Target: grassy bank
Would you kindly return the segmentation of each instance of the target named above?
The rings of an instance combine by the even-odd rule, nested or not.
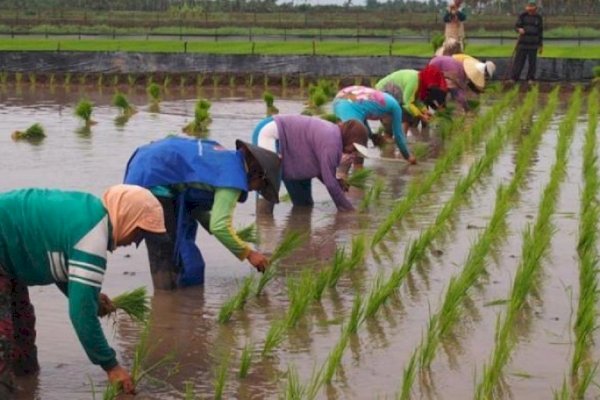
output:
[[[424,57],[430,57],[432,53],[431,45],[427,43],[368,43],[299,41],[245,42],[229,41],[225,42],[203,41],[188,42],[177,40],[145,40],[79,39],[75,38],[62,40],[38,38],[15,39],[3,38],[0,42],[0,51],[75,51],[112,52],[116,51],[135,52],[155,52],[178,53],[186,51],[192,53],[290,55],[314,55],[361,56],[386,56],[390,55],[403,56],[420,55]],[[552,58],[567,58],[600,59],[600,45],[576,47],[571,45],[557,45],[547,44],[544,48],[543,57]],[[511,57],[515,43],[509,43],[502,45],[485,45],[473,44],[467,46],[467,53],[479,57]]]

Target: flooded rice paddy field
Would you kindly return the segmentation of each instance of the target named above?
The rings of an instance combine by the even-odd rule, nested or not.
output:
[[[562,124],[567,118],[567,108],[573,104],[572,89],[562,88],[557,106],[544,114],[552,97],[546,89],[533,98],[530,115],[518,111],[526,107],[529,90],[523,87],[519,93],[501,90],[487,94],[478,113],[467,116],[445,141],[440,140],[439,127],[433,126],[427,136],[412,137],[410,141],[427,141],[433,151],[417,165],[369,159],[365,165],[386,181],[380,198],[373,200],[365,212],[338,214],[323,185],[316,185],[314,209],[293,209],[288,201],[277,205],[273,216],[256,215],[254,196],[236,208],[236,226],[257,222],[263,252],[272,252],[279,240],[290,230],[310,233],[307,240],[281,264],[279,272],[260,297],[251,296],[242,310],[234,313],[226,325],[216,322],[221,306],[236,293],[244,277],[258,274],[246,263],[240,262],[203,230],[196,238],[207,262],[206,286],[153,294],[150,339],[154,346],[150,363],[170,354],[178,364],[175,371],[158,370],[153,375],[157,382],[140,384],[137,399],[184,399],[186,384],[198,398],[214,398],[217,369],[229,359],[223,397],[227,398],[311,398],[309,387],[314,371],[336,365],[327,361],[338,348],[339,366],[330,368],[330,382],[318,381],[315,398],[348,399],[401,398],[403,389],[406,398],[447,399],[485,398],[478,389],[496,347],[496,325],[505,319],[511,288],[521,261],[534,249],[523,249],[523,231],[538,219],[540,199],[552,175]],[[254,126],[266,114],[260,91],[202,88],[200,92],[172,90],[161,100],[159,112],[149,112],[144,89],[126,95],[139,110],[124,126],[115,125],[116,109],[111,106],[112,89],[35,87],[4,87],[0,92],[0,191],[32,186],[84,190],[100,195],[107,186],[121,182],[126,161],[137,146],[177,132],[193,118],[195,98],[202,97],[212,100],[210,137],[233,149],[236,138],[249,139]],[[584,100],[575,122],[551,221],[553,227],[550,241],[524,305],[511,321],[509,357],[493,393],[496,398],[547,399],[571,380],[570,371],[576,339],[574,329],[580,290],[578,253],[583,147],[588,123],[587,104]],[[37,377],[20,380],[19,399],[78,399],[101,398],[106,375],[87,360],[68,319],[65,297],[54,287],[34,287],[30,290],[36,310],[41,373]],[[451,282],[456,280],[490,222],[499,185],[509,186],[515,176],[520,150],[527,147],[537,128],[540,132],[526,163],[527,167],[493,243],[481,258],[479,273],[453,309],[459,312],[443,335],[431,328]],[[271,325],[285,319],[290,305],[288,282],[309,269],[315,282],[319,272],[330,267],[337,248],[347,247],[363,234],[366,239],[365,259],[356,268],[344,271],[337,282],[324,290],[320,301],[310,300],[297,324],[285,331],[282,342],[264,357],[261,353]],[[120,248],[110,255],[103,291],[112,296],[143,285],[152,286],[144,244],[139,247]],[[140,329],[123,317],[103,325],[123,364],[129,368]],[[282,113],[301,113],[306,93],[275,91],[276,105]],[[39,144],[11,141],[11,131],[24,129],[36,121],[44,126],[48,137]],[[371,248],[371,239],[398,204],[408,197],[415,199],[379,243]],[[95,102],[91,132],[84,132],[72,109],[83,96]],[[249,343],[255,345],[248,377],[238,378],[242,350]],[[345,335],[356,297],[363,299],[356,333]],[[434,332],[440,339],[429,364],[422,363],[423,345]],[[428,179],[451,149],[461,149],[433,181]],[[357,208],[365,193],[352,188],[349,195]],[[598,349],[591,345],[587,351],[590,360],[598,360]],[[591,384],[586,396],[594,398],[600,395],[598,388]],[[484,159],[488,161],[476,177],[470,173]],[[374,293],[389,293],[377,308]],[[488,118],[477,132],[472,128],[487,114]],[[296,397],[290,384],[297,373],[296,393]],[[464,188],[464,195],[455,196],[455,187]],[[588,92],[576,96],[586,100]]]

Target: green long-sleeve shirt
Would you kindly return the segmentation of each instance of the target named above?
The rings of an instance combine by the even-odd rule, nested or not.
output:
[[[386,85],[391,84],[399,87],[402,91],[402,99],[397,99],[400,103],[403,109],[413,116],[416,117],[420,117],[422,113],[418,106],[415,104],[417,92],[419,84],[419,71],[410,69],[406,69],[393,72],[383,78],[376,83],[376,90],[385,91]]]
[[[106,256],[110,238],[111,227],[107,212],[99,198],[87,193],[37,189],[25,189],[0,194],[0,269],[6,274],[29,286],[55,284],[68,296],[69,316],[78,337],[89,359],[106,370],[117,365],[115,352],[108,344],[97,316],[98,308],[98,298],[106,267]]]

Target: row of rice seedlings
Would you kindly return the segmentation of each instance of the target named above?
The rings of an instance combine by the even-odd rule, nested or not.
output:
[[[538,216],[534,225],[529,224],[525,229],[523,234],[522,259],[517,269],[506,311],[503,317],[499,316],[496,328],[495,347],[489,363],[485,364],[483,368],[483,376],[477,385],[475,397],[479,399],[486,399],[493,398],[501,377],[503,368],[507,363],[516,341],[513,331],[517,319],[527,300],[529,292],[536,289],[539,276],[539,268],[542,258],[547,254],[554,231],[551,218],[554,213],[560,185],[566,173],[567,158],[575,123],[581,106],[581,88],[577,88],[571,99],[571,103],[566,116],[559,127],[559,136],[556,148],[556,158],[550,174],[550,179],[543,192],[538,210]]]
[[[275,99],[272,93],[268,91],[263,92],[263,99],[265,103],[266,107],[266,114],[267,116],[271,116],[279,113],[279,109],[274,105],[274,101]]]
[[[196,103],[194,111],[194,118],[192,122],[191,122],[182,129],[182,131],[188,134],[196,136],[206,134],[209,125],[212,120],[210,113],[211,102],[205,99],[199,99]]]
[[[227,351],[221,356],[221,360],[215,369],[215,376],[213,380],[214,394],[214,399],[219,400],[223,398],[223,394],[225,389],[226,381],[228,373],[231,355]]]
[[[462,271],[460,275],[452,277],[445,294],[443,302],[436,314],[430,317],[428,329],[419,353],[419,365],[421,369],[428,368],[433,360],[440,340],[448,335],[462,312],[462,304],[466,297],[470,288],[475,284],[480,276],[485,273],[486,259],[490,251],[504,237],[506,218],[512,205],[517,199],[517,193],[524,182],[528,171],[533,161],[533,155],[543,136],[558,105],[559,88],[558,87],[549,95],[548,103],[531,129],[528,135],[520,146],[517,154],[514,173],[508,185],[500,184],[496,191],[495,206],[487,226],[480,234],[470,249]],[[537,92],[537,87],[533,90]]]
[[[361,200],[359,207],[359,211],[366,211],[370,206],[373,201],[378,201],[380,198],[382,192],[385,185],[385,181],[381,177],[377,177],[374,182],[372,186],[368,189],[366,193]]]
[[[42,125],[38,123],[34,123],[28,128],[24,131],[15,131],[11,134],[11,138],[16,141],[24,140],[35,143],[39,142],[46,137],[45,131]]]
[[[305,313],[312,298],[311,293],[313,290],[313,271],[309,269],[305,269],[298,278],[292,278],[287,280],[289,305],[286,315],[286,325],[288,329],[294,328]]]
[[[243,380],[248,374],[252,361],[252,356],[254,352],[254,345],[252,342],[248,341],[244,347],[241,354],[240,359],[240,365],[238,373],[238,377]]]
[[[372,246],[377,245],[400,219],[402,219],[417,201],[420,196],[430,191],[434,184],[440,181],[442,176],[450,171],[452,166],[457,162],[469,143],[478,143],[484,133],[488,131],[498,119],[501,113],[513,103],[519,91],[515,88],[509,92],[488,111],[484,115],[477,119],[469,131],[454,136],[444,156],[437,160],[432,170],[425,176],[421,179],[412,181],[408,187],[405,196],[395,204],[391,212],[378,228],[375,233],[372,240]],[[456,120],[452,125],[454,130],[461,129],[463,121]]]
[[[593,334],[597,327],[596,308],[599,299],[598,286],[598,253],[597,249],[599,213],[597,199],[600,186],[600,179],[598,174],[596,129],[598,124],[598,90],[594,90],[588,98],[589,120],[583,151],[583,164],[584,186],[581,199],[581,214],[580,218],[578,250],[580,271],[579,278],[579,299],[575,323],[573,327],[575,335],[575,343],[571,366],[571,374],[573,386],[574,398],[585,398],[585,394],[590,383],[597,365],[591,357],[591,351],[593,344]]]
[[[367,310],[364,317],[373,317],[382,304],[394,293],[411,269],[413,265],[424,258],[428,247],[434,240],[447,229],[448,222],[458,208],[467,198],[472,187],[480,178],[483,174],[491,169],[495,161],[499,156],[510,133],[518,132],[519,125],[532,114],[537,98],[537,91],[531,91],[527,95],[522,106],[514,113],[506,124],[497,130],[496,134],[486,143],[484,154],[471,166],[465,176],[461,177],[456,184],[452,196],[444,205],[437,215],[434,222],[426,229],[420,233],[418,237],[410,242],[405,253],[402,265],[391,273],[388,279],[384,284],[381,275],[376,279],[367,300]]]

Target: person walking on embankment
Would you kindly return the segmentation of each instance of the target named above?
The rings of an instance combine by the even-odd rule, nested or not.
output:
[[[106,268],[107,251],[112,251],[117,247],[139,242],[145,238],[164,235],[165,229],[161,206],[150,192],[138,186],[117,185],[108,189],[100,199],[88,193],[38,189],[23,189],[0,194],[0,399],[7,400],[15,397],[14,375],[32,375],[39,371],[36,343],[35,314],[29,297],[28,286],[55,284],[68,298],[69,315],[74,329],[89,359],[106,371],[110,383],[121,384],[124,393],[134,393],[134,386],[130,375],[117,361],[115,352],[108,344],[97,316],[102,315],[104,302],[100,292]]]
[[[346,181],[351,166],[362,168],[362,158],[358,156],[354,143],[366,146],[368,141],[367,128],[358,120],[350,120],[336,124],[317,117],[298,115],[279,115],[264,119],[258,124],[253,133],[252,142],[260,147],[279,153],[282,161],[282,179],[294,206],[312,207],[314,203],[312,195],[312,179],[317,178],[324,184],[339,211],[352,211],[354,208],[344,193],[348,188]]]
[[[137,148],[131,157],[126,168],[124,182],[148,188],[158,199],[163,209],[169,240],[157,243],[146,241],[154,289],[170,290],[179,287],[204,284],[205,263],[201,251],[195,244],[198,222],[240,260],[247,260],[261,273],[267,268],[268,260],[263,254],[253,249],[236,234],[232,224],[234,210],[238,202],[245,202],[249,192],[254,190],[273,203],[278,203],[280,160],[275,153],[241,141],[236,141],[237,150],[228,150],[215,141],[176,137],[168,137]]]
[[[519,35],[517,41],[511,74],[511,81],[516,82],[520,79],[521,73],[526,61],[528,62],[528,68],[526,78],[529,83],[533,83],[536,79],[537,57],[537,53],[542,54],[543,48],[543,18],[537,11],[537,5],[535,0],[529,0],[525,8],[525,11],[520,14],[515,25],[515,29]]]

